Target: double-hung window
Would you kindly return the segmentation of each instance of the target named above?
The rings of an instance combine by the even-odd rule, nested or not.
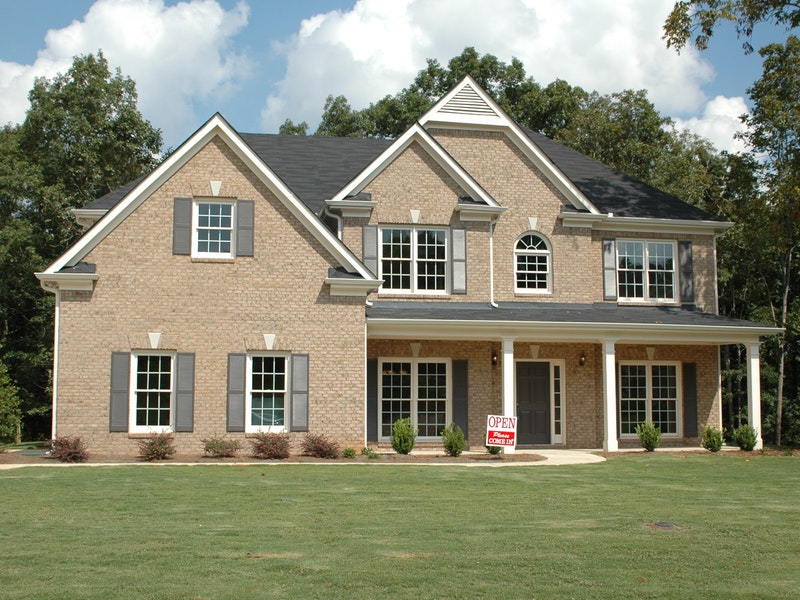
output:
[[[515,259],[516,291],[524,293],[545,293],[550,292],[551,253],[546,241],[538,235],[529,233],[522,236],[517,242],[515,248]]]
[[[169,354],[132,354],[131,384],[130,421],[132,425],[130,431],[136,433],[155,433],[171,431],[173,423],[173,399],[174,395],[173,356]]]
[[[443,294],[447,292],[448,272],[447,229],[438,229],[387,227],[381,230],[380,247],[380,277],[384,280],[382,291]]]
[[[625,240],[617,239],[617,268],[618,296],[620,300],[659,302],[672,302],[676,300],[677,277],[676,272],[676,243],[671,241]]]
[[[679,435],[679,371],[677,363],[620,363],[619,397],[620,435],[636,435],[636,426],[649,420],[659,429],[662,435],[675,436]]]
[[[288,357],[280,355],[250,355],[248,359],[247,381],[248,381],[246,413],[247,417],[245,431],[257,432],[284,431],[286,426],[287,382],[287,373]]]
[[[438,438],[451,419],[451,399],[449,371],[449,361],[442,359],[385,359],[380,362],[380,404],[380,438],[385,439],[391,438],[393,425],[398,419],[409,418],[417,428],[420,438]]]
[[[235,203],[204,200],[194,202],[192,237],[192,247],[194,256],[213,258],[232,258],[235,254],[235,242],[234,238],[235,226]]]

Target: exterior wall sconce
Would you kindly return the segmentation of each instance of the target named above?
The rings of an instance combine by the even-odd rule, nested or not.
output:
[[[585,352],[582,352],[579,359],[579,363],[580,367],[584,367],[586,363],[586,356]]]
[[[498,355],[496,351],[492,351],[491,358],[491,363],[492,367],[496,367],[498,363]]]

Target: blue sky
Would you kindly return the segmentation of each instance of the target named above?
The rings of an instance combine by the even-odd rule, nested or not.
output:
[[[664,46],[660,30],[674,0],[183,0],[0,0],[0,122],[20,122],[27,108],[27,94],[36,76],[50,77],[68,68],[74,55],[103,50],[111,65],[136,80],[141,113],[164,133],[166,145],[176,146],[217,110],[242,132],[275,132],[286,118],[317,125],[327,94],[344,94],[357,109],[405,87],[430,57],[444,63],[468,45],[508,62],[514,55],[524,61],[528,74],[544,85],[557,78],[602,93],[644,88],[661,113],[711,140],[721,149],[740,149],[731,136],[739,126],[737,116],[746,110],[746,90],[762,73],[759,54],[745,55],[731,28],[719,30],[708,51],[702,54],[689,47],[679,55]],[[767,39],[785,40],[786,32],[761,28],[755,46]]]

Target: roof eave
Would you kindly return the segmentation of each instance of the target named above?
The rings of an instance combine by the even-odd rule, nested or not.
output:
[[[674,231],[689,232],[697,234],[715,234],[724,232],[733,227],[733,223],[725,221],[636,217],[620,217],[612,214],[562,213],[559,216],[564,227],[583,228],[589,228],[597,230],[630,231],[635,232],[661,232]]]

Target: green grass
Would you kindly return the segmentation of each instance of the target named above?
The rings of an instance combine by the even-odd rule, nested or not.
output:
[[[793,598],[800,591],[800,460],[792,457],[636,454],[586,466],[478,468],[380,465],[146,466],[25,468],[0,472],[0,595],[4,598],[156,598],[160,599],[277,598]],[[647,527],[654,521],[669,521],[681,529],[663,530]]]

